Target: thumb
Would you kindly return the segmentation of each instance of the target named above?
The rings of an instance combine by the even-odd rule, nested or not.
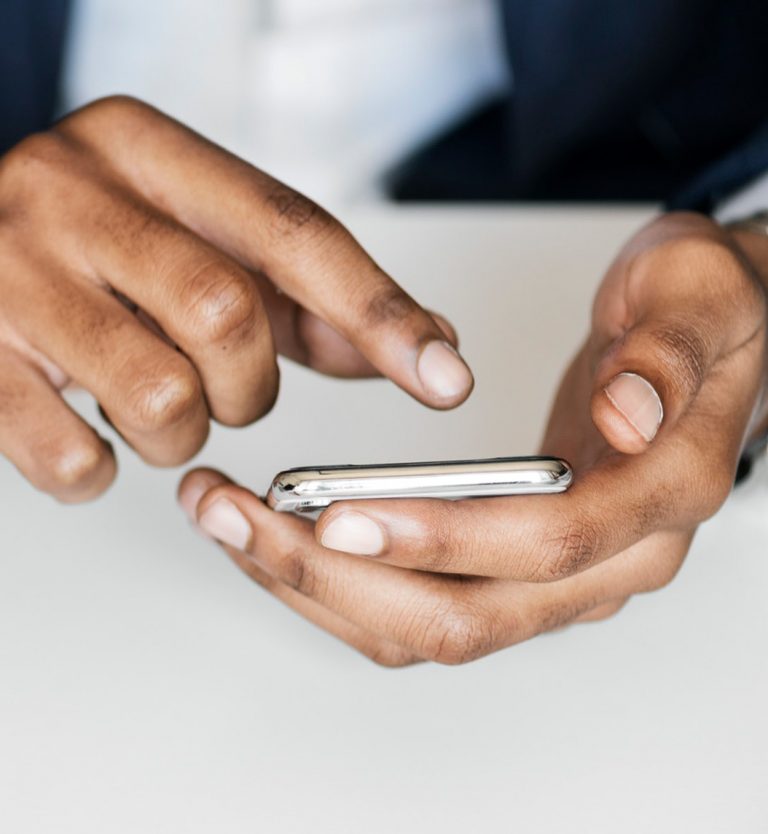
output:
[[[631,454],[642,453],[656,440],[660,432],[669,430],[694,400],[709,370],[717,357],[717,348],[691,322],[663,321],[656,318],[640,322],[611,344],[600,360],[595,371],[591,403],[591,415],[595,425],[610,445],[620,452]]]

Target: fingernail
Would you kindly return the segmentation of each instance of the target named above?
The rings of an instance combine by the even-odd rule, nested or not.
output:
[[[196,509],[201,499],[210,487],[199,483],[187,487],[179,497],[179,504],[187,515],[194,521],[196,521]]]
[[[357,555],[372,556],[380,554],[384,550],[385,540],[383,531],[378,524],[363,514],[355,512],[345,512],[335,517],[324,530],[321,537],[321,544],[327,548]]]
[[[441,341],[431,341],[422,350],[418,360],[417,372],[423,386],[429,393],[441,399],[454,399],[468,392],[473,384],[473,377],[468,367],[458,353],[449,343]]]
[[[662,423],[664,415],[662,402],[654,387],[642,377],[633,373],[622,373],[613,380],[605,389],[605,393],[614,406],[647,442],[651,442],[655,437]]]
[[[229,499],[220,498],[204,511],[198,520],[198,524],[202,531],[220,542],[236,549],[244,551],[248,549],[252,536],[252,529],[250,524],[237,507]]]

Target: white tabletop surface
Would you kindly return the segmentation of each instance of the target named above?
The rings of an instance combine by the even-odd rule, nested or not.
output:
[[[105,499],[87,507],[63,508],[30,490],[7,463],[0,462],[2,520],[0,582],[0,827],[11,834],[154,834],[326,832],[364,834],[415,832],[762,832],[768,823],[768,475],[763,468],[702,531],[673,587],[635,600],[614,620],[550,635],[461,668],[422,666],[396,672],[379,668],[301,620],[243,577],[214,546],[195,536],[174,504],[177,472],[153,472],[120,447],[121,478]],[[280,403],[260,425],[241,431],[216,430],[200,458],[263,490],[276,470],[294,465],[514,454],[534,451],[559,371],[585,331],[591,294],[615,248],[648,214],[640,211],[462,210],[381,210],[351,212],[344,218],[386,267],[423,302],[452,316],[479,381],[472,401],[452,415],[427,412],[385,382],[353,384],[325,380],[286,364]]]

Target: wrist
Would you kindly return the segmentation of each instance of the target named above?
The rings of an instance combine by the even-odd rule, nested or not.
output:
[[[735,247],[746,263],[751,272],[763,290],[766,298],[766,310],[768,310],[768,234],[749,228],[745,225],[736,224],[726,229]],[[763,388],[756,412],[751,423],[746,443],[747,448],[756,443],[768,433],[768,355],[766,356]]]

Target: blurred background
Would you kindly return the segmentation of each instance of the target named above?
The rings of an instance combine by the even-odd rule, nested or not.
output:
[[[493,0],[220,0],[214,3],[204,0],[76,0],[67,58],[63,107],[67,110],[117,90],[142,98],[321,201],[334,205],[381,196],[383,174],[417,147],[505,91],[509,82],[500,21]]]
[[[669,202],[678,207],[712,210],[726,195],[765,171],[763,148],[768,128],[763,86],[768,68],[768,5],[758,0],[648,0],[640,5],[591,0],[221,0],[45,0],[61,7],[60,27],[67,23],[59,112],[120,91],[146,100],[331,207],[382,198],[425,201]],[[18,73],[25,58],[0,58]]]

